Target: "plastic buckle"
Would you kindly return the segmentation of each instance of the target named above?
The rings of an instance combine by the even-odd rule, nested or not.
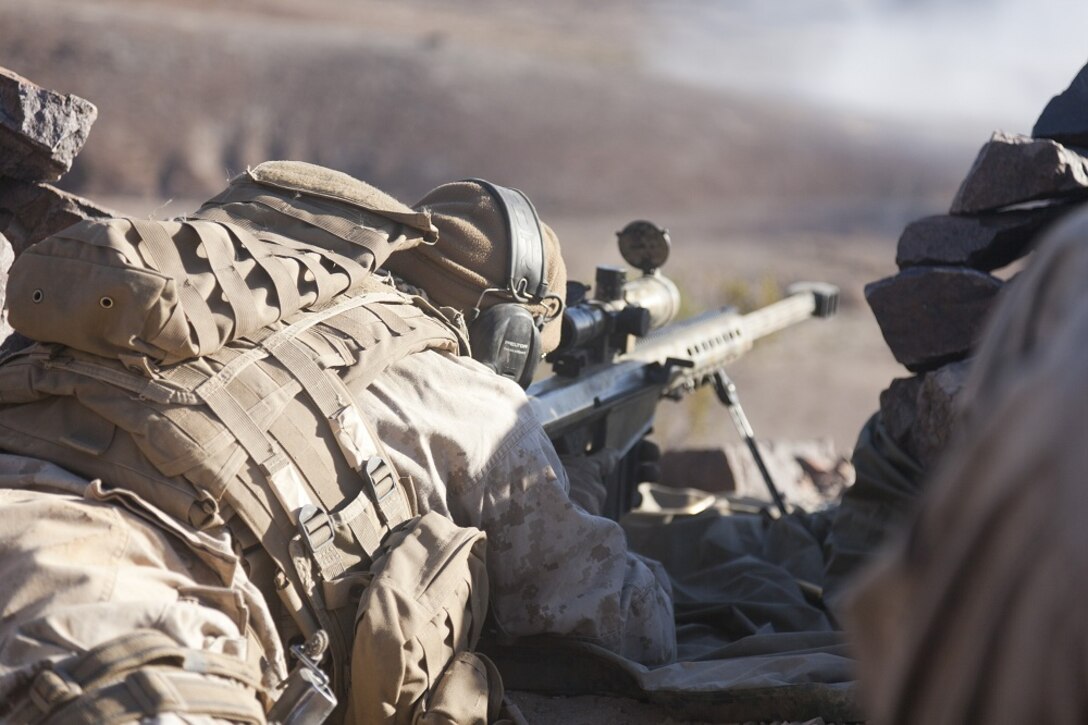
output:
[[[298,515],[298,529],[308,549],[318,566],[322,577],[326,580],[332,580],[346,569],[334,544],[335,531],[328,513],[310,504],[300,509]]]
[[[70,681],[51,669],[44,669],[36,675],[30,687],[29,698],[32,704],[42,713],[47,715],[59,707],[79,697],[83,691],[76,683]]]
[[[383,504],[389,496],[397,493],[397,482],[392,470],[383,458],[376,455],[367,460],[363,477],[370,488],[373,496],[377,513],[382,524],[388,527],[389,519],[386,513]]]

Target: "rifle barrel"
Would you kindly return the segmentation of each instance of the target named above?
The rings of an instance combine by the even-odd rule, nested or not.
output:
[[[826,291],[804,288],[775,303],[742,316],[732,307],[724,307],[660,328],[637,340],[631,352],[619,355],[614,361],[591,366],[576,377],[553,376],[535,383],[528,388],[530,404],[549,435],[554,436],[607,413],[620,402],[652,395],[654,399],[684,392],[704,383],[727,364],[739,358],[752,347],[754,341],[814,316],[827,316],[835,301],[827,302]],[[667,376],[650,375],[651,369],[667,371]]]

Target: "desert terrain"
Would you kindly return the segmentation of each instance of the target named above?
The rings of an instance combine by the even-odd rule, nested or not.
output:
[[[674,252],[664,271],[680,285],[688,314],[727,303],[750,307],[768,303],[793,281],[813,279],[841,287],[840,315],[832,320],[807,322],[763,342],[730,369],[759,438],[783,440],[829,438],[845,453],[891,378],[907,374],[888,353],[862,293],[864,284],[894,272],[895,239],[907,221],[944,210],[985,136],[970,141],[922,124],[909,126],[807,105],[801,101],[709,87],[659,72],[661,47],[678,39],[662,33],[685,6],[654,2],[442,3],[432,0],[389,2],[255,0],[167,2],[163,0],[0,0],[0,63],[48,88],[81,96],[98,105],[99,117],[83,152],[60,186],[128,214],[163,218],[183,214],[219,190],[231,175],[263,160],[288,157],[323,164],[357,175],[410,203],[436,184],[473,175],[522,188],[562,239],[572,277],[591,281],[596,263],[619,264],[614,233],[632,218],[648,218],[670,229]],[[663,406],[657,438],[668,447],[713,446],[738,440],[724,412],[706,391],[689,401]]]

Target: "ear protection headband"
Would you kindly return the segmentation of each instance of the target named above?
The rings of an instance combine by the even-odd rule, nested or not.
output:
[[[509,264],[506,289],[490,288],[483,291],[469,323],[469,333],[472,356],[502,376],[515,380],[524,388],[531,383],[535,369],[542,355],[541,330],[549,318],[534,315],[525,305],[541,303],[549,296],[545,276],[545,252],[543,235],[535,208],[520,190],[501,186],[481,179],[466,179],[478,184],[491,194],[504,217],[509,243]],[[497,304],[481,311],[480,304],[488,293],[509,297],[514,301]]]

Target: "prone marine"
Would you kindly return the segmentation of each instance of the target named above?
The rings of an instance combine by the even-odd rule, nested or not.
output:
[[[565,271],[557,238],[520,192],[473,179],[439,186],[411,208],[340,172],[297,162],[268,162],[245,172],[189,218],[163,223],[124,219],[82,223],[30,249],[15,263],[8,292],[13,325],[37,343],[0,363],[0,486],[0,681],[1,715],[13,722],[85,722],[137,720],[232,721],[303,720],[314,696],[344,721],[488,721],[497,713],[494,667],[469,652],[484,625],[480,601],[490,608],[488,623],[505,636],[553,634],[588,640],[646,665],[668,663],[677,651],[670,586],[661,567],[628,551],[620,525],[573,504],[567,472],[515,381],[494,372],[521,348],[500,345],[501,363],[482,364],[469,355],[472,323],[498,309],[500,329],[531,322],[529,363],[556,345]],[[442,600],[443,617],[425,622],[412,644],[393,642],[407,665],[376,672],[372,663],[391,627],[365,629],[371,614],[395,620],[404,597],[374,591],[415,542],[422,571],[435,572],[425,596]],[[440,593],[438,583],[458,561],[466,573]]]

